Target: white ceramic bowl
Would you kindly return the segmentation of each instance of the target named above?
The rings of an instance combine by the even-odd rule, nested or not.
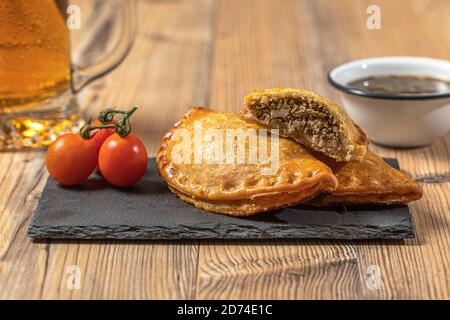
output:
[[[414,75],[435,77],[450,80],[450,61],[427,58],[409,57],[382,57],[353,61],[339,66],[331,70],[328,76],[331,84],[341,91],[343,106],[349,115],[367,134],[370,140],[383,145],[395,147],[414,147],[428,145],[445,134],[450,130],[450,92],[419,95],[406,95],[369,93],[350,88],[347,84],[355,80],[370,76],[383,75]]]

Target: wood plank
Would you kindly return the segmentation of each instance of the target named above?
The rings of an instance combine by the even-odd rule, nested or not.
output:
[[[369,242],[315,241],[179,242],[175,243],[66,242],[32,243],[25,235],[30,216],[46,178],[42,152],[0,153],[0,289],[0,298],[101,298],[288,298],[349,298],[354,299],[375,298],[450,298],[449,227],[450,195],[450,134],[428,147],[419,149],[395,150],[373,145],[374,149],[383,156],[397,157],[403,169],[424,184],[425,197],[412,205],[418,238],[403,242],[374,241]],[[369,31],[366,26],[366,10],[373,0],[277,0],[247,0],[141,1],[138,12],[140,24],[136,45],[127,61],[109,76],[97,82],[82,94],[82,107],[88,118],[107,105],[125,108],[135,104],[141,107],[140,116],[134,119],[135,129],[144,139],[150,155],[154,154],[162,134],[191,105],[208,105],[219,110],[239,111],[242,105],[242,97],[252,89],[279,86],[304,87],[339,101],[339,94],[327,82],[325,74],[333,66],[352,59],[384,55],[420,55],[448,59],[450,50],[448,39],[450,3],[446,0],[376,0],[382,11],[382,30]],[[369,266],[378,266],[381,277],[381,290],[372,290],[366,285]],[[81,289],[73,290],[67,288],[71,265],[79,266],[81,273]]]
[[[197,298],[202,299],[294,299],[306,297],[312,297],[321,299],[344,298],[360,298],[359,267],[352,242],[324,241],[245,241],[227,242],[217,241],[203,244],[200,248],[200,257],[197,290]]]
[[[0,154],[1,181],[0,188],[0,288],[0,300],[15,297],[25,299],[39,297],[41,285],[44,279],[46,270],[46,244],[32,245],[26,234],[26,228],[37,200],[45,182],[45,175],[43,169],[42,152],[16,152]]]
[[[26,298],[65,299],[69,298],[96,299],[122,298],[133,299],[163,298],[168,299],[194,299],[198,248],[198,242],[179,242],[175,243],[155,242],[151,243],[135,242],[130,243],[98,242],[62,242],[32,243],[25,235],[30,216],[46,176],[43,166],[43,154],[32,152],[0,154],[0,176],[6,177],[0,185],[0,288],[0,298]],[[140,1],[138,10],[140,25],[135,46],[125,63],[110,76],[99,81],[83,93],[82,106],[88,116],[107,106],[126,108],[136,104],[142,107],[134,120],[135,129],[143,139],[151,155],[155,150],[163,132],[188,105],[205,103],[208,94],[210,47],[210,28],[214,14],[215,1],[199,0],[194,2],[162,1]],[[71,280],[71,266],[79,266],[81,278],[81,288],[77,290],[68,289],[67,282]]]
[[[415,1],[413,6],[409,1],[377,1],[382,11],[382,30],[369,31],[366,26],[366,9],[373,1],[353,1],[349,0],[331,1],[220,1],[211,90],[211,105],[222,110],[238,111],[242,104],[242,97],[254,88],[293,86],[307,88],[339,101],[338,92],[327,83],[326,74],[331,67],[351,59],[383,55],[421,55],[446,58],[450,48],[444,31],[449,29],[448,4],[443,1]],[[448,243],[449,239],[448,218],[449,206],[447,193],[449,183],[425,185],[425,198],[411,206],[419,237],[404,243],[383,241],[365,242],[298,241],[257,243],[253,242],[238,243],[214,242],[200,247],[200,255],[197,293],[199,298],[277,298],[282,299],[353,298],[448,298],[450,285]],[[449,171],[449,135],[429,147],[412,150],[395,150],[371,146],[382,155],[398,157],[402,167],[414,177],[419,178],[431,175],[432,179],[445,178]],[[381,290],[366,285],[370,277],[367,273],[373,265],[380,270]]]

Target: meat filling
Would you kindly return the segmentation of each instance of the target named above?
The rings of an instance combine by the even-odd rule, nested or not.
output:
[[[290,136],[302,143],[309,143],[318,151],[333,154],[346,153],[347,150],[342,150],[343,146],[341,139],[341,133],[343,129],[326,108],[317,102],[310,99],[302,98],[284,98],[280,99],[263,96],[259,99],[255,99],[248,107],[251,112],[258,120],[267,125],[278,127],[282,135]]]

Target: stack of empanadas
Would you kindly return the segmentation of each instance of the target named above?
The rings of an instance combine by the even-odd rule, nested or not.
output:
[[[245,98],[245,108],[241,114],[216,112],[201,108],[190,109],[183,118],[176,122],[162,140],[157,156],[158,171],[168,184],[171,191],[183,200],[204,210],[236,216],[245,216],[282,207],[305,203],[316,205],[401,204],[420,199],[423,190],[417,184],[401,172],[389,166],[379,157],[367,148],[368,142],[364,133],[336,104],[316,94],[297,89],[271,89],[253,92]]]

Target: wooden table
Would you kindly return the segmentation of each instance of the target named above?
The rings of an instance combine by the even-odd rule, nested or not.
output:
[[[397,150],[371,146],[382,155],[397,157],[405,170],[424,184],[424,198],[411,205],[417,237],[406,241],[250,241],[116,242],[110,241],[33,243],[26,235],[26,230],[47,176],[41,152],[31,151],[0,153],[0,298],[58,299],[62,298],[191,299],[241,298],[304,299],[377,299],[450,298],[450,134],[426,148]],[[143,138],[152,156],[164,131],[190,106],[201,105],[224,111],[239,111],[243,96],[252,89],[289,86],[307,88],[339,101],[338,93],[327,82],[326,73],[331,67],[351,59],[387,55],[413,55],[450,59],[450,2],[446,0],[374,0],[271,1],[267,0],[192,0],[188,1],[139,1],[139,30],[135,47],[123,65],[83,93],[81,101],[85,113],[92,115],[106,106],[128,107],[135,104],[140,106],[139,116],[135,118],[135,129]],[[370,31],[366,25],[367,7],[374,2],[381,7],[382,29]],[[371,265],[380,270],[381,287],[378,291],[366,285]],[[72,266],[79,266],[81,289],[66,285],[71,281]]]

